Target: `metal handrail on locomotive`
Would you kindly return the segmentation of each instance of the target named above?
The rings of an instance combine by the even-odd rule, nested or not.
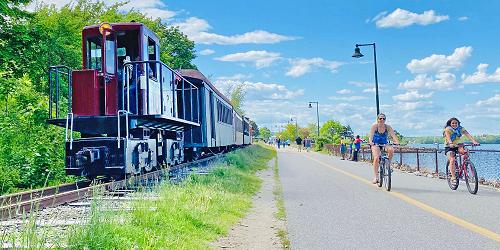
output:
[[[251,143],[251,133],[249,119],[236,112],[227,98],[218,91],[202,73],[196,70],[173,70],[160,60],[160,41],[157,35],[141,23],[131,22],[86,26],[82,32],[82,70],[73,70],[65,66],[50,66],[49,71],[49,116],[48,123],[66,128],[66,174],[92,178],[99,176],[121,176],[151,171],[162,166],[178,164],[212,154],[230,150]],[[73,132],[80,132],[80,138],[73,140]]]

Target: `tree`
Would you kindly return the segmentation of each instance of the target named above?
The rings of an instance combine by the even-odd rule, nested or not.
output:
[[[311,132],[309,128],[307,127],[303,128],[299,128],[298,132],[300,137],[303,139],[310,136]]]
[[[254,122],[255,121],[250,120],[250,125],[253,131],[253,135],[254,137],[258,137],[260,133],[258,125]]]
[[[226,92],[226,96],[228,96],[234,109],[239,113],[243,115],[244,115],[243,104],[244,104],[246,92],[244,88],[244,85],[240,83],[240,84],[234,83],[236,84],[230,85],[228,86],[225,92]]]
[[[268,140],[271,135],[271,131],[266,127],[263,127],[259,129],[259,133],[262,139],[263,138],[264,140]]]

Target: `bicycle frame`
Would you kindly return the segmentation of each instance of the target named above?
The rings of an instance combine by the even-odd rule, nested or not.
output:
[[[470,159],[469,151],[468,146],[476,146],[472,144],[458,144],[459,150],[454,156],[454,164],[450,164],[450,161],[447,162],[446,171],[447,178],[449,187],[453,190],[455,190],[458,188],[460,179],[464,179],[466,183],[468,191],[472,194],[476,194],[478,189],[478,181],[477,172],[472,161]],[[455,172],[455,181],[450,177],[454,174],[452,173]],[[451,171],[452,166],[454,166],[454,171]]]
[[[472,146],[474,145],[463,144],[459,144],[459,148],[462,147],[463,149],[463,153],[459,152],[455,154],[455,160],[457,164],[455,165],[459,167],[454,171],[458,171],[458,175],[457,178],[462,178],[463,175],[466,178],[470,177],[468,175],[468,173],[466,163],[470,158],[469,153],[469,149],[466,147]]]

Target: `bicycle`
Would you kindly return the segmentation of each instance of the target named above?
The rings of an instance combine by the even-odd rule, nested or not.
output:
[[[477,174],[476,169],[473,163],[470,159],[469,153],[469,149],[466,147],[470,147],[477,146],[474,144],[458,144],[458,147],[463,147],[463,153],[455,153],[455,181],[453,182],[451,178],[451,172],[449,169],[449,160],[447,160],[446,167],[446,176],[449,187],[453,190],[457,189],[459,185],[459,180],[463,177],[466,183],[468,191],[472,194],[476,194],[478,190],[478,178]],[[460,154],[462,156],[460,167],[458,165]]]
[[[381,153],[379,157],[379,179],[378,186],[380,187],[384,186],[387,191],[391,191],[391,180],[392,170],[389,158],[385,149],[386,144],[374,144],[379,147],[381,151]],[[397,145],[395,144],[388,144],[391,145]]]

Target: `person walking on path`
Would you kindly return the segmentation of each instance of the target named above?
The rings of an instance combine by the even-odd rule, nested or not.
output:
[[[354,150],[353,154],[352,161],[358,161],[358,156],[360,149],[362,140],[361,140],[359,135],[357,135],[355,140],[354,141]]]
[[[276,141],[277,143],[277,148],[280,149],[281,143],[281,139],[278,137]]]
[[[302,146],[302,138],[300,136],[296,136],[298,137],[295,139],[297,145],[298,151],[299,152],[301,152]]]
[[[311,139],[308,137],[306,137],[305,140],[305,147],[307,152],[309,152],[311,147]]]
[[[340,144],[341,143],[340,148],[341,158],[342,156],[341,160],[345,160],[345,158],[347,150],[346,143],[345,139],[341,139],[341,140]]]
[[[351,160],[353,159],[353,148],[355,139],[354,138],[350,138],[349,141],[349,155],[348,159]]]

